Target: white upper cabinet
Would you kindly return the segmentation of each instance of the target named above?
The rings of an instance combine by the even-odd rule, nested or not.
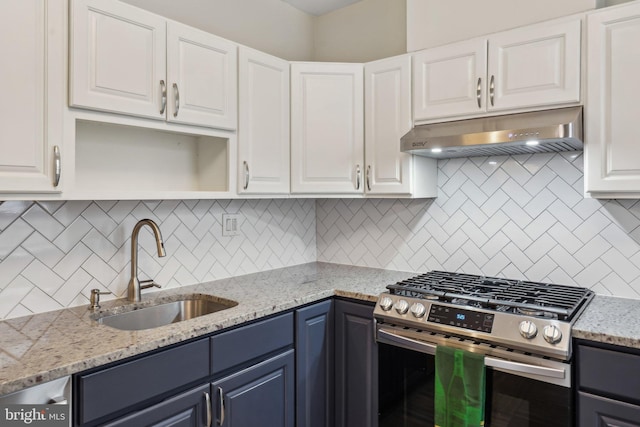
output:
[[[363,102],[363,64],[327,63],[291,63],[291,139],[291,193],[304,193],[363,194],[364,187]]]
[[[110,0],[73,0],[71,12],[71,26],[70,105],[75,106],[164,120],[166,99],[163,95],[166,91],[166,20],[160,17],[124,3]]]
[[[485,38],[481,38],[426,50],[414,54],[413,59],[414,93],[414,113],[416,120],[472,114],[476,114],[485,110],[486,84],[487,43]]]
[[[640,146],[638,134],[638,121],[640,117],[640,85],[638,81],[640,74],[640,2],[631,3],[594,12],[587,16],[587,76],[588,74],[585,109],[585,190],[595,197],[610,198],[640,198]]]
[[[65,20],[65,11],[62,2],[51,0],[7,0],[2,4],[3,12],[0,18],[0,56],[4,64],[0,67],[0,80],[3,86],[3,101],[0,106],[0,193],[43,192],[59,191],[57,184],[60,175],[56,173],[56,161],[61,153],[64,96]]]
[[[533,109],[539,107],[575,104],[580,102],[581,74],[581,19],[572,17],[547,22],[498,33],[490,36],[452,44],[415,53],[414,58],[414,121],[482,115],[492,111]]]
[[[551,22],[533,26],[529,26],[493,35],[488,38],[489,53],[488,58],[488,110],[500,110],[580,102],[580,83],[581,19],[574,19],[569,21],[556,23]]]
[[[418,197],[436,197],[436,183],[437,163],[434,159],[419,158],[400,151],[400,138],[412,128],[411,111],[411,55],[405,55],[365,64],[365,191],[367,195],[408,195]]]
[[[289,62],[246,47],[239,47],[239,122],[238,141],[239,145],[238,168],[238,193],[243,194],[288,194],[290,190],[290,81]]]
[[[70,105],[104,111],[194,125],[233,130],[237,128],[237,46],[231,42],[161,17],[127,4],[110,0],[72,0],[72,30],[70,64]]]
[[[237,125],[237,75],[236,71],[237,55],[237,46],[229,41],[191,27],[174,22],[168,22],[167,31],[167,48],[168,106],[167,117],[169,121],[226,129],[235,129]]]

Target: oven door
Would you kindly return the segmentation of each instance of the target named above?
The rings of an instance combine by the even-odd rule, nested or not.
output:
[[[470,341],[434,334],[378,325],[377,332],[379,367],[379,427],[421,427],[434,425],[434,407],[435,349],[437,345],[446,345],[476,352],[485,350],[486,386],[485,427],[564,427],[573,426],[573,395],[571,391],[571,372],[569,364],[516,353],[517,361],[496,357],[500,352],[514,353]]]

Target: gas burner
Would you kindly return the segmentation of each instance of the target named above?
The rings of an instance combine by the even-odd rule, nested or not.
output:
[[[559,315],[552,313],[546,311],[537,309],[520,307],[515,308],[515,313],[522,314],[528,316],[546,318],[557,319]]]

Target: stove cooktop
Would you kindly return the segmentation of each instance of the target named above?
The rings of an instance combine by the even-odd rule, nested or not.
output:
[[[594,296],[590,289],[579,287],[438,271],[433,271],[387,286],[388,291],[381,294],[373,314],[379,325],[386,325],[411,328],[418,333],[452,335],[526,352],[568,360],[571,356],[571,326]]]
[[[506,279],[440,271],[433,271],[387,286],[389,293],[397,295],[429,300],[446,302],[473,307],[538,317],[546,317],[553,318],[563,321],[570,321],[593,296],[593,292],[585,288],[546,283]]]

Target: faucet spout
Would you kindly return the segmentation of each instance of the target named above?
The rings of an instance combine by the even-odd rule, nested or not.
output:
[[[139,232],[142,227],[146,225],[150,227],[154,234],[157,248],[158,257],[164,257],[166,254],[162,237],[159,227],[152,219],[144,219],[139,221],[136,224],[133,229],[131,239],[131,278],[128,285],[128,301],[137,302],[141,301],[141,289],[153,286],[160,287],[160,286],[154,283],[147,285],[141,286],[140,282],[137,275],[138,269],[137,261],[138,239]]]

